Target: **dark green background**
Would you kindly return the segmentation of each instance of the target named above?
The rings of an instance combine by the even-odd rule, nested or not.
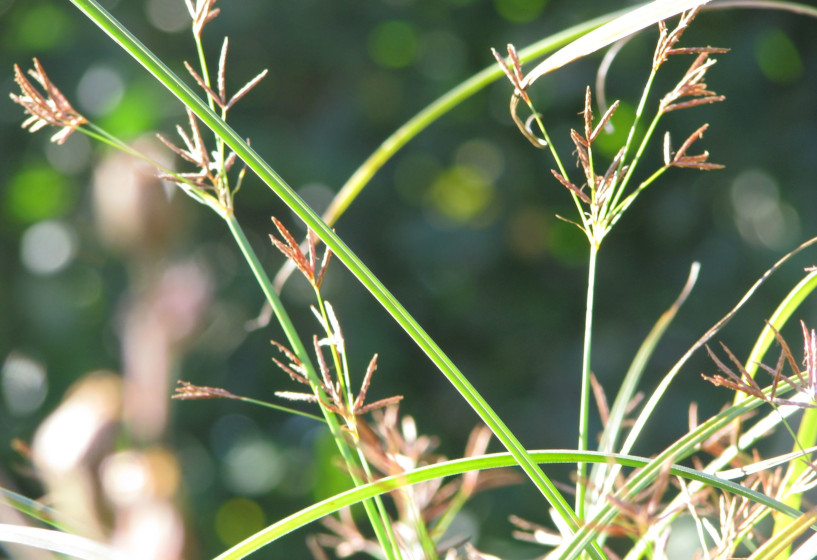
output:
[[[487,88],[431,126],[387,163],[337,225],[338,233],[442,346],[525,444],[533,448],[575,447],[587,250],[579,232],[554,217],[575,211],[566,192],[551,178],[549,155],[533,149],[517,132],[506,111],[510,87],[504,79]],[[723,315],[776,259],[813,234],[817,222],[814,191],[817,172],[817,49],[814,20],[774,12],[730,10],[702,13],[683,43],[730,47],[709,75],[707,84],[728,98],[725,103],[670,115],[665,122],[677,144],[704,121],[712,126],[692,152],[707,149],[723,171],[672,170],[640,199],[603,245],[599,264],[593,368],[611,397],[641,339],[679,291],[692,261],[702,263],[701,280],[649,366],[642,387],[648,392],[696,338]],[[493,62],[488,48],[513,43],[518,47],[627,3],[543,0],[422,0],[318,1],[222,0],[222,14],[207,29],[204,39],[213,64],[224,34],[231,36],[227,83],[234,90],[264,67],[271,74],[231,112],[231,123],[296,190],[316,183],[335,191],[388,134],[452,86]],[[71,100],[88,69],[104,67],[118,72],[124,85],[121,100],[95,121],[126,140],[158,129],[168,134],[185,118],[179,104],[66,0],[0,0],[0,154],[0,360],[17,351],[38,360],[48,371],[48,396],[38,410],[15,416],[0,405],[2,474],[6,482],[36,498],[39,491],[8,444],[13,437],[28,440],[71,383],[92,370],[121,368],[116,316],[128,294],[128,263],[101,244],[94,229],[88,184],[92,168],[105,152],[95,146],[88,163],[66,178],[48,170],[48,134],[21,131],[22,112],[8,100],[14,62],[26,67],[35,55]],[[328,489],[322,482],[333,474],[322,433],[307,423],[227,400],[175,404],[167,441],[181,449],[197,448],[200,462],[184,465],[188,478],[204,481],[187,492],[191,525],[202,559],[226,548],[213,531],[218,510],[232,495],[222,482],[217,433],[223,429],[255,432],[272,439],[288,473],[273,492],[254,497],[269,523],[304,506]],[[245,334],[240,326],[260,309],[262,298],[222,223],[205,209],[184,198],[185,229],[168,252],[176,260],[195,255],[215,274],[213,314],[229,311],[235,317],[231,340],[215,347],[205,339],[191,341],[177,376],[265,400],[293,385],[271,362],[270,338],[283,338],[276,326]],[[416,417],[421,431],[440,436],[444,454],[458,456],[477,418],[415,346],[336,260],[325,289],[344,326],[353,369],[361,374],[374,351],[381,355],[371,398],[405,394],[402,410]],[[592,83],[600,57],[592,57],[539,80],[532,93],[564,157],[569,158],[568,128],[579,126],[585,84]],[[703,413],[713,413],[730,395],[702,382],[698,373],[715,369],[702,355],[686,366],[665,400],[639,453],[652,454],[684,432],[689,401],[699,400]],[[511,557],[532,557],[539,549],[501,543],[509,534],[508,513],[545,522],[542,502],[525,485],[480,496],[469,510],[483,531],[481,547]],[[743,357],[774,306],[815,260],[813,252],[799,257],[773,278],[719,338]],[[76,233],[78,252],[69,265],[53,275],[33,275],[20,262],[20,240],[28,228],[44,219],[58,220]],[[441,219],[439,201],[462,187],[453,170],[474,143],[502,163],[492,181],[471,188],[490,195],[474,220],[462,222]],[[237,212],[270,273],[281,265],[281,258],[265,241],[273,214],[295,227],[288,210],[252,176],[237,197]],[[105,3],[119,19],[176,71],[196,56],[188,32],[160,31],[149,21],[144,0]],[[656,33],[651,29],[624,48],[609,77],[608,95],[634,107],[646,75]],[[770,215],[754,222],[760,238],[737,225],[748,194],[734,186],[746,172],[761,172],[773,186],[748,206],[768,204]],[[315,328],[299,286],[291,282],[284,296],[305,335]],[[302,532],[286,538],[264,557],[307,557]],[[675,60],[657,87],[671,87],[687,63]],[[660,142],[645,157],[644,171],[659,162]],[[815,307],[809,303],[797,317],[814,323]],[[76,303],[89,281],[96,287],[92,299]],[[790,341],[798,349],[800,336],[793,328]],[[779,225],[777,238],[762,237]],[[552,470],[565,481],[567,470]],[[781,436],[778,449],[791,445]]]

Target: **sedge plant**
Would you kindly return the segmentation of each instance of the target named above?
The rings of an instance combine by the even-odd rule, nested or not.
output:
[[[802,421],[789,454],[766,460],[750,453],[756,442],[800,410],[814,408],[815,334],[804,325],[805,371],[778,332],[817,284],[813,270],[781,303],[745,365],[727,350],[727,361],[712,353],[714,364],[727,375],[707,379],[742,394],[729,407],[700,423],[691,412],[690,431],[650,460],[629,454],[669,384],[692,353],[712,339],[771,273],[814,239],[777,262],[736,307],[692,346],[643,405],[635,400],[640,377],[652,352],[694,283],[697,266],[679,297],[647,336],[610,409],[591,369],[596,269],[602,242],[642,192],[673,168],[718,169],[705,150],[693,154],[708,125],[697,126],[677,145],[663,133],[663,164],[639,180],[641,161],[667,113],[725,100],[704,83],[720,47],[682,47],[681,38],[706,0],[674,0],[658,2],[589,22],[518,52],[509,45],[507,60],[494,52],[499,64],[468,80],[407,123],[350,178],[322,221],[227,123],[228,111],[264,78],[263,71],[232,95],[226,94],[228,42],[225,38],[213,80],[202,40],[204,28],[220,13],[213,0],[186,0],[199,61],[185,68],[203,93],[203,100],[94,0],[70,1],[126,50],[186,105],[187,129],[177,126],[178,144],[162,136],[163,143],[194,169],[180,173],[151,160],[161,176],[222,218],[260,287],[286,341],[272,343],[284,358],[275,360],[292,381],[308,387],[308,392],[278,391],[279,398],[318,405],[317,415],[185,382],[178,389],[176,399],[233,398],[307,416],[328,426],[354,488],[279,521],[221,554],[218,559],[240,559],[299,527],[333,513],[323,522],[328,532],[310,539],[310,551],[319,559],[331,548],[340,556],[358,552],[377,558],[491,558],[469,543],[445,542],[446,531],[465,502],[479,489],[518,480],[514,474],[482,472],[499,467],[518,466],[545,499],[557,531],[515,517],[519,537],[552,547],[552,558],[614,558],[617,553],[608,543],[623,537],[629,544],[626,558],[663,557],[674,519],[687,514],[695,521],[703,557],[729,557],[748,542],[755,549],[752,558],[774,558],[786,553],[817,521],[814,511],[803,512],[801,494],[815,485],[815,468],[808,460],[817,435],[813,417]],[[587,289],[577,449],[563,452],[528,450],[451,360],[330,227],[389,157],[442,113],[504,73],[512,82],[511,115],[524,136],[537,148],[547,149],[556,163],[551,177],[569,191],[577,216],[567,219],[584,233],[589,245]],[[366,395],[378,364],[375,356],[357,384],[349,367],[347,341],[334,308],[321,294],[322,279],[332,254],[351,271],[431,359],[486,424],[474,431],[463,459],[448,461],[433,455],[434,441],[418,434],[411,417],[400,417],[396,396],[367,404]],[[596,120],[590,88],[584,95],[582,127],[570,132],[581,180],[568,172],[533,101],[532,85],[551,71],[656,24],[659,36],[648,78],[624,143],[610,163],[603,166],[592,148],[619,107],[615,102]],[[307,240],[301,244],[277,218],[271,241],[288,260],[278,277],[281,284],[290,270],[298,269],[315,292],[314,314],[321,332],[306,343],[296,330],[270,278],[239,223],[233,203],[249,168],[307,224]],[[31,82],[18,66],[14,70],[20,93],[11,96],[29,114],[24,126],[33,132],[51,125],[58,130],[51,140],[60,143],[76,130],[141,159],[149,159],[78,113],[35,58]],[[87,558],[116,557],[116,550],[54,530],[0,526],[0,539]],[[571,506],[539,463],[576,463],[575,503]],[[693,58],[675,86],[654,102],[654,77],[671,59]],[[593,392],[605,424],[599,452],[590,451],[589,417]],[[754,380],[753,373],[775,341],[782,349],[776,366],[763,366],[772,383],[765,387]],[[364,534],[344,507],[362,502],[373,538]],[[521,64],[576,39],[525,74]],[[776,526],[762,540],[755,537],[759,524],[773,514]],[[485,455],[491,434],[507,449],[507,453]],[[750,422],[748,418],[763,405],[772,405],[772,413]],[[462,474],[456,485],[442,485],[437,478]],[[806,6],[764,2],[814,15]],[[519,116],[519,101],[526,103],[531,116]],[[396,516],[383,499],[391,491]],[[672,30],[663,21],[681,14]],[[693,469],[678,463],[694,456]],[[714,457],[706,462],[698,456],[703,450]]]

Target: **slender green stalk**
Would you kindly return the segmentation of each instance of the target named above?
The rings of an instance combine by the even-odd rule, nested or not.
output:
[[[590,247],[588,273],[586,307],[581,378],[580,411],[578,447],[579,452],[589,450],[589,430],[590,390],[591,357],[593,312],[598,245],[591,241]],[[586,465],[580,462],[577,466],[576,497],[575,509],[578,517],[583,520],[585,509],[585,498],[587,486],[586,471]]]
[[[348,247],[263,159],[230,127],[220,118],[183,82],[162,62],[94,0],[69,0],[76,6],[140,63],[159,81],[175,95],[207,126],[219,135],[224,141],[304,222],[371,293],[428,356],[516,459],[526,474],[556,511],[574,531],[580,526],[576,515],[552,482],[531,458],[524,447],[473,386],[448,357],[396,299]],[[590,549],[594,558],[602,558],[602,553],[596,549]],[[268,299],[272,296],[272,286],[263,287]]]
[[[326,422],[325,418],[309,413],[288,407],[275,404],[247,397],[238,396],[233,400],[237,400],[251,404],[294,415],[325,423]]]
[[[650,357],[675,316],[696,283],[700,268],[700,264],[696,262],[691,266],[689,276],[680,294],[669,308],[665,311],[654,325],[638,350],[626,374],[610,411],[607,422],[604,428],[599,446],[600,452],[613,452],[618,446],[626,411],[638,389],[638,385]],[[590,474],[590,488],[595,495],[591,503],[598,503],[611,491],[618,469],[604,464],[596,464]]]
[[[314,391],[319,398],[319,403],[326,402],[327,398],[322,389],[309,355],[291,321],[287,312],[275,291],[270,280],[233,213],[224,213],[224,218],[234,238],[273,310],[294,353],[303,364]],[[384,505],[378,495],[373,502],[367,499],[363,504],[378,540],[389,559],[399,559],[400,555]],[[320,407],[339,450],[347,466],[355,486],[364,485],[357,472],[358,464],[348,445],[334,414],[321,405]]]

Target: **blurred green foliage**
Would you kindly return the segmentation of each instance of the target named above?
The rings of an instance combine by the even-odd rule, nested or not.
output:
[[[580,233],[554,215],[572,216],[570,198],[551,176],[548,154],[534,150],[517,132],[506,111],[511,86],[501,80],[435,123],[386,164],[336,227],[342,236],[450,354],[525,444],[534,448],[575,446],[586,249]],[[709,86],[728,97],[726,103],[669,116],[665,124],[680,139],[707,121],[712,125],[700,144],[727,170],[707,173],[675,169],[639,201],[607,243],[600,256],[594,360],[595,374],[612,393],[643,336],[680,289],[692,260],[703,263],[700,283],[644,378],[647,391],[695,339],[732,307],[752,282],[782,254],[817,231],[814,178],[817,174],[817,45],[813,39],[816,22],[790,15],[747,10],[701,14],[683,42],[731,48],[709,75]],[[0,126],[3,164],[0,168],[0,358],[7,373],[10,356],[25,356],[47,374],[32,406],[9,406],[16,390],[2,384],[0,463],[3,482],[36,497],[40,488],[10,444],[14,437],[26,441],[72,383],[94,369],[122,370],[121,307],[140,292],[131,275],[134,259],[104,244],[94,224],[90,180],[107,150],[74,137],[62,148],[49,145],[47,130],[31,136],[18,127],[24,116],[9,100],[14,62],[26,68],[35,55],[76,106],[128,141],[160,130],[168,137],[185,118],[180,105],[65,0],[0,0]],[[231,123],[319,211],[360,162],[395,128],[454,85],[493,62],[488,48],[513,43],[518,47],[599,14],[599,2],[568,0],[374,0],[368,2],[221,0],[222,14],[206,29],[205,46],[214,65],[223,35],[230,35],[227,88],[234,90],[265,67],[271,74],[231,112]],[[230,400],[174,404],[167,437],[182,461],[188,512],[202,558],[214,555],[239,538],[338,489],[343,482],[320,426]],[[212,275],[216,295],[176,369],[176,377],[262,399],[293,385],[271,362],[269,339],[282,337],[274,326],[246,333],[244,323],[259,313],[262,297],[220,222],[186,199],[180,211],[187,227],[163,252],[161,259],[197,258]],[[334,262],[324,290],[338,312],[360,376],[373,352],[381,355],[371,397],[405,394],[403,410],[417,417],[420,430],[440,436],[444,454],[459,455],[476,417],[362,289]],[[106,7],[179,73],[196,56],[184,21],[163,6],[172,0],[108,0]],[[563,155],[570,151],[569,127],[578,127],[585,85],[594,83],[599,57],[576,63],[540,81],[532,92]],[[715,369],[700,355],[676,384],[648,443],[636,451],[649,454],[684,431],[689,400],[713,412],[729,395],[703,384],[698,373]],[[509,534],[508,513],[544,520],[540,502],[519,487],[476,499],[470,509],[491,552],[532,557],[533,549],[499,542]],[[776,303],[815,260],[813,253],[798,259],[773,279],[721,337],[742,357]],[[237,212],[271,274],[283,261],[266,240],[272,215],[290,220],[290,213],[257,181],[250,177],[237,198]],[[623,98],[618,118],[632,113],[652,54],[654,29],[624,47],[608,76],[607,99]],[[51,242],[70,240],[69,258],[56,269],[33,270],[23,247],[27,232],[47,219],[60,225]],[[274,443],[243,457],[277,457],[274,482],[238,491],[230,483],[239,441]],[[315,330],[304,286],[293,278],[283,294],[305,335]],[[301,533],[280,543],[279,557],[307,557]],[[671,87],[686,65],[674,61],[675,76],[663,76],[658,87]],[[815,305],[802,318],[814,326]],[[647,156],[658,162],[660,144]]]

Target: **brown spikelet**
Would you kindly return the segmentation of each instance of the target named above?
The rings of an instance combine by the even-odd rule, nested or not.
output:
[[[44,94],[39,91],[27,78],[18,65],[14,66],[15,81],[21,89],[20,95],[11,93],[10,98],[16,103],[22,106],[26,114],[30,115],[22,124],[22,128],[28,128],[30,132],[35,132],[47,126],[52,126],[61,129],[51,137],[51,141],[61,145],[70,135],[82,125],[88,123],[87,119],[76,111],[56,86],[51,82],[38,59],[33,58],[34,68],[27,73],[43,88]]]

